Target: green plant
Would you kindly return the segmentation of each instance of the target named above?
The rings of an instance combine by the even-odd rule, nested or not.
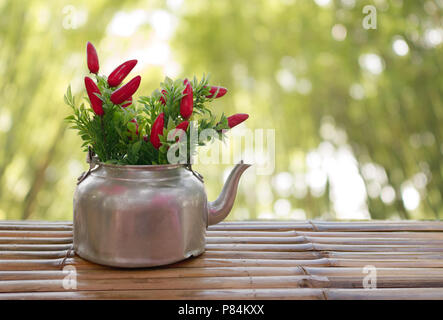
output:
[[[92,70],[97,84],[90,77],[85,77],[85,84],[89,97],[86,101],[91,108],[82,103],[78,107],[69,86],[64,98],[66,104],[72,108],[73,114],[64,119],[71,124],[70,128],[77,130],[83,141],[82,146],[86,152],[89,146],[101,161],[109,164],[132,165],[169,164],[167,154],[171,147],[176,145],[178,151],[183,146],[187,149],[185,162],[190,164],[192,155],[196,153],[196,148],[210,142],[197,139],[190,139],[190,130],[195,130],[198,138],[203,130],[210,129],[214,130],[214,138],[223,139],[224,131],[246,120],[249,116],[244,114],[234,115],[228,118],[223,114],[218,117],[211,112],[208,104],[213,100],[221,97],[228,91],[224,88],[209,85],[209,77],[204,75],[200,80],[195,77],[190,81],[186,79],[179,79],[173,80],[167,77],[160,85],[160,89],[155,90],[150,96],[141,96],[138,101],[139,105],[133,102],[132,96],[138,88],[141,78],[137,76],[121,87],[121,82],[135,64],[137,60],[131,60],[131,65],[117,81],[112,81],[110,86],[108,77],[98,74],[97,67]],[[98,59],[96,55],[91,55],[94,59],[94,66],[98,66]],[[238,119],[233,123],[232,118]],[[89,43],[91,51],[93,46]]]

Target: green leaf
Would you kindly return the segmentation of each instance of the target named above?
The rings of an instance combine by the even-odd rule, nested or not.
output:
[[[164,82],[164,84],[168,87],[169,87],[173,85],[173,80],[170,78],[166,76]]]
[[[136,132],[136,124],[133,122],[128,122],[127,125],[128,130],[131,132]]]
[[[131,148],[133,153],[136,154],[140,151],[142,141],[140,140],[133,144]]]
[[[175,128],[175,123],[171,116],[170,116],[167,123],[167,131],[171,131],[170,130]]]

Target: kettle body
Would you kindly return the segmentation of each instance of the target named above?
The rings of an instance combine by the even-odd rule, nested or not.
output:
[[[205,233],[208,225],[222,220],[232,208],[240,175],[250,165],[238,164],[226,182],[221,194],[215,202],[208,202],[202,179],[186,166],[182,164],[122,166],[99,163],[85,174],[77,186],[74,196],[74,250],[82,258],[103,265],[129,268],[159,266],[176,262],[203,253],[205,249]]]

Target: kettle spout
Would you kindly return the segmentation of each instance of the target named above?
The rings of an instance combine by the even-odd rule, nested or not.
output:
[[[224,219],[228,215],[232,208],[236,197],[239,181],[240,177],[247,168],[251,166],[250,164],[244,164],[242,160],[241,162],[237,164],[231,172],[223,187],[222,191],[216,200],[208,203],[208,225],[216,224]]]

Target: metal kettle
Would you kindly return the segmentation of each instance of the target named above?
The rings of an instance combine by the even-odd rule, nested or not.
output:
[[[205,233],[207,226],[220,222],[229,214],[235,199],[240,176],[251,165],[240,162],[231,172],[218,198],[213,202],[208,202],[202,179],[188,166],[179,164],[167,165],[148,165],[124,166],[96,163],[87,173],[83,174],[74,194],[74,251],[83,258],[96,263],[110,266],[131,268],[157,266],[173,263],[203,253],[205,249]]]

